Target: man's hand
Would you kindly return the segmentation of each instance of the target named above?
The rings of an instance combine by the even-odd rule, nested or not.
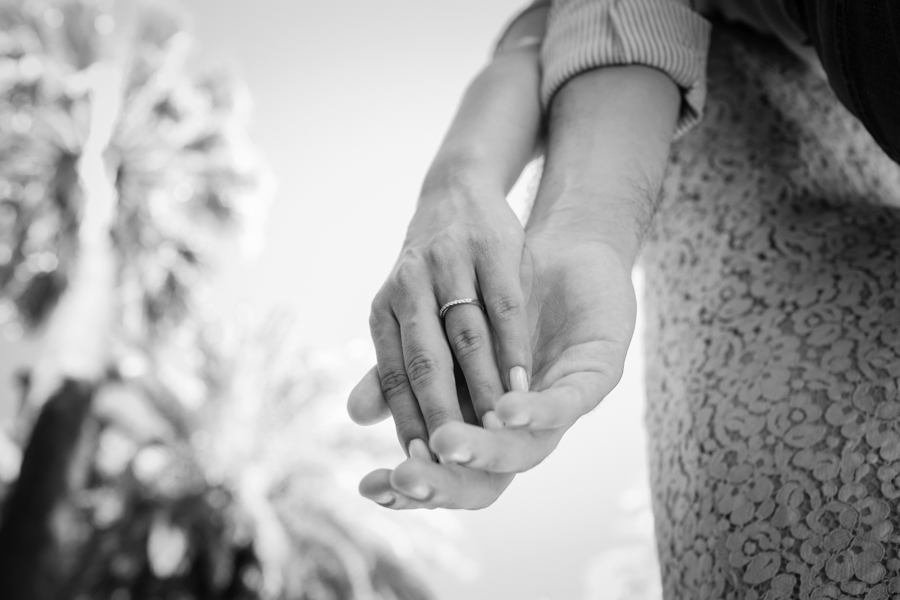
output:
[[[487,420],[484,428],[457,421],[445,423],[433,433],[430,446],[444,464],[435,464],[422,457],[412,456],[394,470],[382,469],[366,475],[359,487],[363,495],[392,508],[481,508],[493,503],[511,482],[513,474],[533,468],[551,453],[567,429],[581,416],[595,407],[619,383],[626,353],[632,334],[637,311],[629,266],[612,247],[598,243],[574,243],[560,236],[538,233],[527,236],[520,275],[527,301],[532,340],[534,373],[532,392],[509,391],[499,399],[495,410],[498,420]],[[388,414],[375,384],[358,386],[349,400],[353,409],[374,419]],[[468,393],[463,385],[459,392]]]

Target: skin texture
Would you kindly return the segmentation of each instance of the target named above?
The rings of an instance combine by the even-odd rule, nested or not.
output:
[[[481,417],[510,385],[510,371],[515,367],[531,372],[531,355],[519,269],[525,232],[504,198],[538,145],[540,124],[538,48],[532,46],[512,50],[495,58],[473,81],[427,175],[397,263],[371,305],[370,327],[377,358],[376,375],[383,398],[394,418],[400,443],[405,450],[413,440],[428,441],[433,432],[448,421],[479,423]],[[437,315],[440,305],[459,298],[478,298],[485,304],[484,314],[476,305],[455,306],[442,321]],[[469,391],[463,403],[458,396],[454,380],[463,379]],[[365,414],[357,415],[351,404],[351,417],[365,423]]]
[[[635,319],[635,302],[629,269],[610,247],[600,244],[572,247],[555,239],[549,240],[536,236],[528,240],[522,266],[531,328],[535,333],[535,391],[506,393],[497,406],[498,415],[527,416],[527,427],[491,429],[460,422],[448,422],[433,435],[430,447],[445,463],[438,464],[413,456],[393,471],[381,470],[368,475],[360,485],[361,494],[374,499],[394,494],[393,508],[441,507],[456,508],[480,508],[491,504],[510,482],[514,473],[526,471],[541,462],[556,446],[564,433],[577,418],[594,407],[618,382]],[[605,275],[602,280],[592,275],[599,271]],[[466,466],[453,464],[459,456]],[[417,486],[427,489],[417,494]]]
[[[581,74],[563,86],[551,105],[544,175],[524,237],[518,275],[521,284],[533,362],[532,392],[510,391],[502,395],[482,419],[484,427],[450,418],[430,432],[430,450],[442,458],[442,464],[433,463],[425,454],[415,454],[392,471],[384,468],[367,475],[360,484],[361,494],[394,509],[427,507],[480,508],[491,504],[505,490],[514,475],[538,464],[555,448],[564,432],[581,416],[595,407],[619,381],[635,321],[635,298],[630,275],[643,233],[652,217],[681,98],[675,85],[663,73],[641,66],[603,68]],[[371,372],[350,395],[349,410],[363,422],[372,422],[386,415],[386,400]],[[464,406],[472,395],[467,386],[456,383],[459,404]]]

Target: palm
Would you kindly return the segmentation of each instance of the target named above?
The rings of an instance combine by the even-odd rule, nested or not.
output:
[[[614,386],[620,378],[627,348],[632,336],[636,314],[635,297],[629,269],[609,246],[593,243],[573,243],[569,240],[552,239],[547,236],[528,235],[521,270],[521,280],[528,303],[529,320],[532,332],[533,363],[532,390],[539,391],[566,385],[581,391],[585,401],[597,404]]]

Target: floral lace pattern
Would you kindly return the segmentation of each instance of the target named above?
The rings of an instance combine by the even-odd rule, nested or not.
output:
[[[840,106],[823,80],[773,41],[736,27],[716,26],[710,54],[710,95],[705,122],[675,146],[662,205],[642,259],[646,273],[648,422],[656,530],[665,599],[900,599],[900,247],[900,169],[880,151],[862,127]]]

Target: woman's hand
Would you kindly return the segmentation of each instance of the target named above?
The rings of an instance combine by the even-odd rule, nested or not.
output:
[[[407,453],[430,457],[427,447],[430,434],[446,421],[478,422],[505,390],[526,388],[531,358],[519,269],[525,232],[504,198],[539,144],[541,117],[539,95],[540,72],[537,46],[513,46],[512,50],[497,55],[473,81],[428,173],[398,261],[372,303],[370,326],[378,364],[359,384],[364,393],[378,393],[393,415],[401,445]],[[482,302],[485,311],[470,303],[453,306],[441,320],[438,310],[450,301],[469,298]],[[356,422],[367,423],[376,418],[350,402],[349,413]],[[534,11],[528,14],[542,30],[544,15]],[[468,393],[458,398],[456,380],[464,380]],[[523,20],[523,33],[533,32]]]
[[[385,403],[393,415],[400,441],[406,450],[418,438],[418,449],[425,449],[431,433],[449,420],[477,423],[506,389],[522,388],[532,363],[526,317],[519,272],[524,236],[523,228],[505,200],[504,190],[442,185],[424,190],[398,260],[372,304],[370,323],[378,364],[369,377],[376,377]],[[480,299],[486,310],[470,303],[450,307],[442,321],[437,312],[445,303],[462,298]],[[454,374],[454,360],[465,380],[466,397],[458,398]],[[370,420],[365,414],[355,412],[351,403],[351,416],[360,423]]]
[[[499,421],[487,421],[484,428],[456,421],[445,423],[433,433],[430,446],[444,464],[435,464],[423,456],[412,456],[394,470],[383,469],[372,472],[360,482],[361,494],[391,508],[481,508],[493,503],[510,483],[514,474],[534,467],[551,453],[565,432],[578,418],[592,409],[619,383],[636,316],[635,300],[630,271],[630,262],[611,246],[595,242],[573,243],[565,236],[535,231],[527,236],[521,266],[521,278],[528,308],[529,330],[533,332],[533,391],[512,391],[501,396],[495,408]],[[358,411],[374,415],[387,413],[374,386],[359,387],[352,400]]]

